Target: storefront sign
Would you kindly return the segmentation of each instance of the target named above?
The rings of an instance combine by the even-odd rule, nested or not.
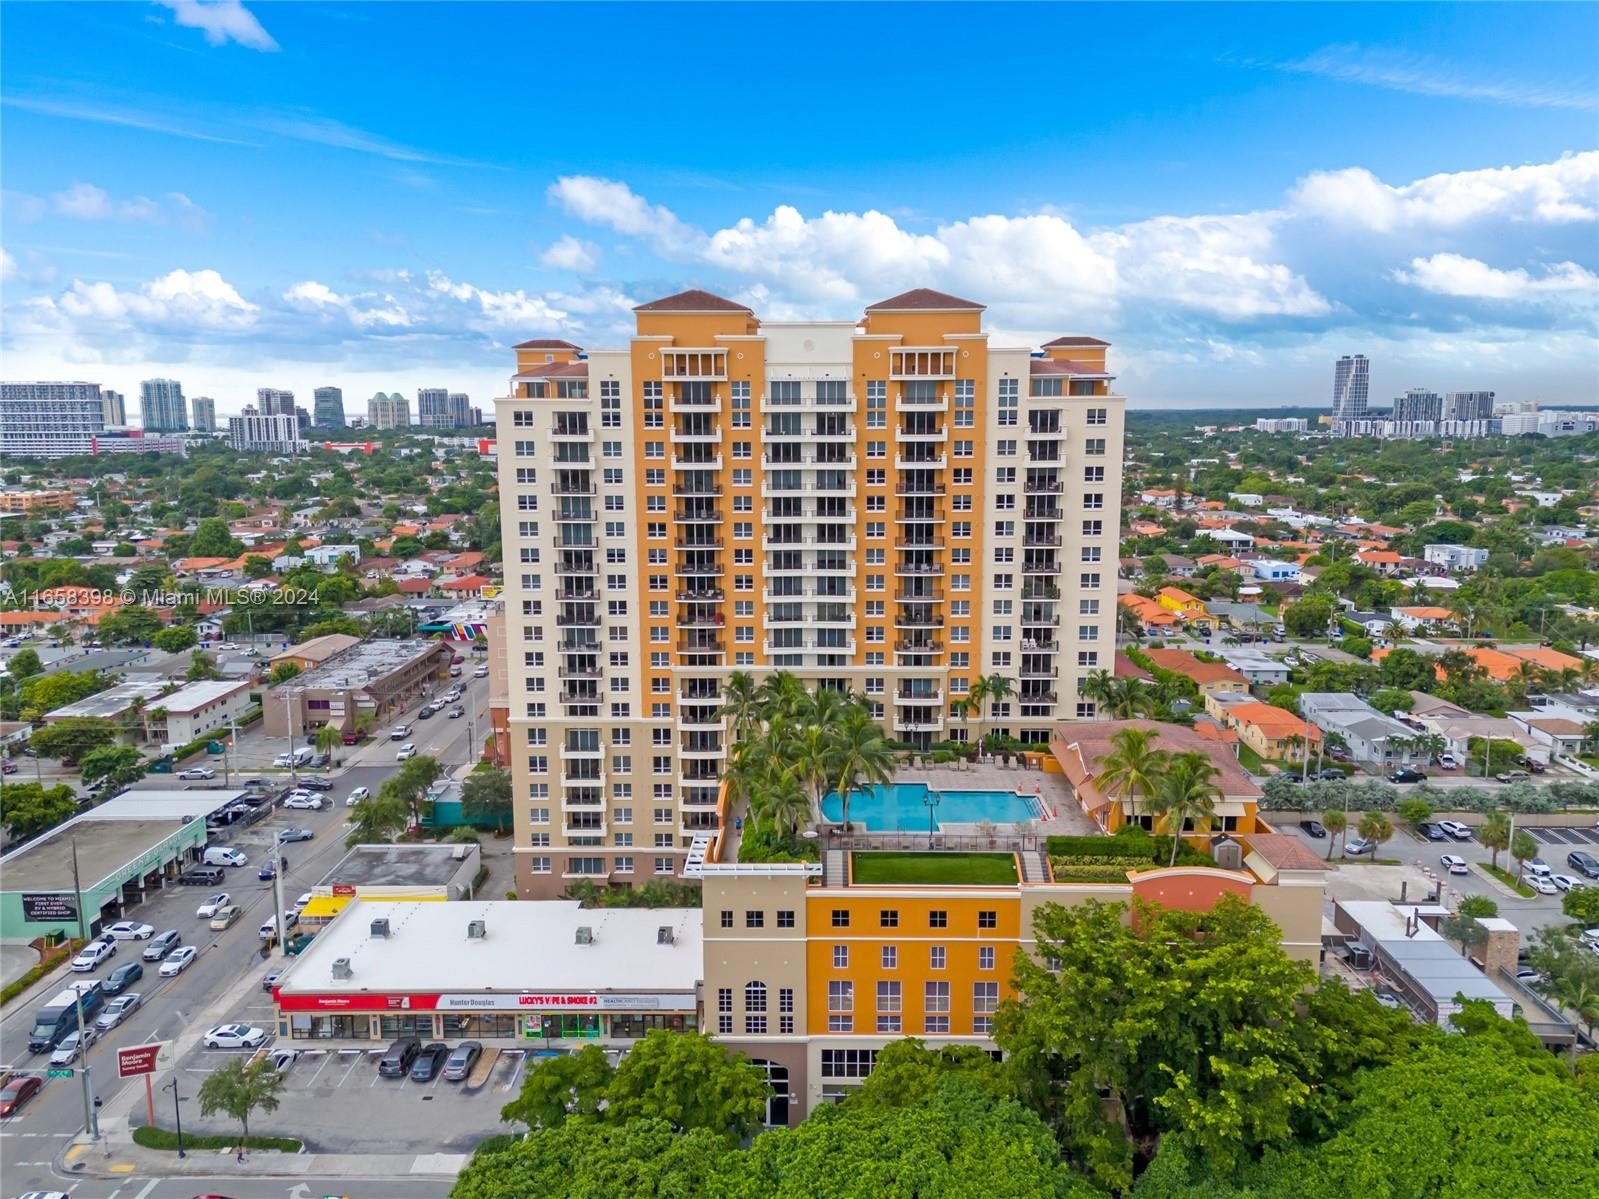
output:
[[[119,1079],[151,1074],[172,1064],[171,1042],[163,1041],[138,1046],[122,1047],[117,1050],[117,1068]]]
[[[334,884],[331,889],[333,897],[352,897],[356,895],[356,886],[347,884]]]
[[[24,920],[29,922],[74,921],[78,920],[78,909],[75,895],[71,893],[22,893],[20,897]]]
[[[277,996],[279,1008],[285,1012],[308,1011],[465,1011],[480,1012],[553,1011],[692,1012],[696,1010],[695,996],[688,994],[652,993],[629,994],[555,993],[490,994],[486,993],[419,993],[285,994],[280,991]]]

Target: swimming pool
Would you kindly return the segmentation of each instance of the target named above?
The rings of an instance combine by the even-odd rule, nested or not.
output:
[[[896,783],[851,793],[849,816],[851,826],[862,825],[871,832],[924,831],[928,829],[928,810],[924,800],[929,790],[925,784]],[[976,824],[986,819],[996,825],[1015,824],[1042,816],[1039,801],[1033,797],[1008,791],[939,789],[935,818],[940,826],[950,823]],[[837,793],[832,791],[822,801],[822,812],[828,820],[838,824],[842,818],[842,802]]]

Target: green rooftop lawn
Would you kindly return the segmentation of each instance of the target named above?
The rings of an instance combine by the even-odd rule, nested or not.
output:
[[[861,885],[882,884],[993,885],[1014,884],[1017,880],[1013,855],[1003,853],[882,852],[854,852],[852,856],[853,882]]]

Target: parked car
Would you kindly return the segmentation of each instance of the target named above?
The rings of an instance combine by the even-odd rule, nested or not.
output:
[[[143,950],[141,955],[143,960],[154,962],[161,961],[182,942],[181,934],[176,930],[166,930],[153,937]]]
[[[42,1088],[43,1080],[39,1074],[18,1074],[9,1079],[0,1090],[0,1118],[9,1118],[14,1115]]]
[[[430,1042],[421,1049],[414,1060],[409,1072],[411,1080],[417,1082],[431,1082],[438,1073],[448,1052],[448,1047],[442,1042]]]
[[[478,678],[484,678],[488,676],[489,670],[487,665],[478,665],[473,672],[473,677]]]
[[[466,713],[464,707],[458,705],[451,708],[447,714],[449,719],[455,719],[464,717]]]
[[[104,962],[115,955],[116,949],[114,942],[94,941],[86,945],[72,961],[70,967],[74,972],[90,972],[96,969]]]
[[[1527,885],[1540,894],[1550,895],[1558,894],[1559,890],[1550,877],[1543,875],[1524,875],[1523,880]]]
[[[1510,771],[1502,772],[1495,775],[1496,780],[1507,784],[1529,780],[1530,776],[1525,770],[1512,770]]]
[[[1327,830],[1319,821],[1312,819],[1300,821],[1300,827],[1310,836],[1317,839],[1324,839],[1327,835]]]
[[[1552,874],[1550,879],[1561,893],[1583,889],[1588,885],[1585,881],[1563,874]]]
[[[1341,769],[1335,768],[1326,768],[1314,773],[1311,777],[1321,781],[1338,781],[1347,778],[1346,772]]]
[[[1394,771],[1387,776],[1389,782],[1397,784],[1411,784],[1426,781],[1427,775],[1422,771],[1407,767]]]
[[[210,780],[216,777],[215,769],[203,767],[191,767],[177,773],[176,777],[181,780]]]
[[[220,867],[204,866],[191,869],[180,875],[178,881],[180,885],[199,886],[211,886],[221,882],[225,876],[223,871]]]
[[[312,900],[313,896],[312,892],[306,892],[297,897],[291,905],[297,914]]]
[[[370,789],[364,786],[359,786],[352,790],[346,800],[346,806],[352,806],[370,797]]]
[[[1416,827],[1417,834],[1431,842],[1442,842],[1448,839],[1447,833],[1438,824],[1430,822],[1421,822]]]
[[[1468,842],[1472,840],[1473,836],[1471,827],[1461,822],[1448,820],[1438,822],[1439,826],[1455,841]]]
[[[241,867],[248,864],[248,856],[242,851],[228,847],[215,845],[209,845],[204,851],[202,858],[203,863],[208,866],[229,867]]]
[[[1575,851],[1567,855],[1567,864],[1585,878],[1593,880],[1599,880],[1599,861],[1593,855],[1583,851]]]
[[[269,993],[278,982],[287,969],[286,967],[277,967],[270,971],[263,977],[262,984],[262,990]]]
[[[1452,754],[1445,753],[1436,760],[1440,768],[1452,770],[1458,768],[1459,763]]]
[[[94,1024],[99,1033],[114,1029],[139,1006],[142,998],[141,993],[131,992],[119,996],[109,1001],[104,1010]]]
[[[267,1039],[267,1033],[262,1028],[240,1023],[231,1023],[213,1027],[206,1032],[203,1039],[205,1048],[257,1048]]]
[[[396,754],[396,760],[400,761],[404,761],[408,760],[416,755],[417,751],[415,744],[408,742],[400,747]]]
[[[153,926],[134,921],[121,921],[108,927],[105,932],[117,940],[146,940],[154,936],[156,931]]]
[[[104,981],[102,990],[108,995],[116,995],[126,991],[126,988],[143,976],[143,966],[138,962],[129,962],[113,970]]]
[[[417,1037],[403,1037],[393,1042],[379,1060],[378,1072],[381,1077],[404,1077],[420,1051],[421,1043]]]
[[[279,843],[289,843],[312,840],[315,835],[313,830],[301,827],[288,827],[279,831],[278,837]]]
[[[1551,866],[1540,857],[1529,860],[1525,865],[1525,872],[1531,875],[1545,877],[1549,876],[1552,872]]]
[[[226,930],[236,922],[242,913],[242,909],[239,905],[229,904],[217,910],[209,922],[209,928],[218,931]]]
[[[1548,766],[1543,762],[1536,759],[1523,757],[1520,761],[1520,765],[1527,770],[1534,774],[1541,774],[1546,772]]]
[[[1363,856],[1375,852],[1376,844],[1357,836],[1346,841],[1343,850],[1344,856]]]
[[[468,1078],[483,1052],[483,1045],[477,1041],[465,1041],[457,1044],[448,1056],[443,1069],[443,1078],[447,1081],[462,1081]]]
[[[1445,854],[1440,857],[1441,863],[1450,875],[1464,875],[1469,873],[1469,866],[1465,859],[1453,854]]]
[[[258,936],[264,940],[275,938],[277,932],[277,923],[275,917],[269,917],[260,926]],[[285,931],[292,929],[298,924],[298,915],[292,911],[284,911],[283,916],[283,923]]]
[[[197,918],[208,919],[214,916],[219,909],[229,904],[231,896],[225,892],[212,894],[198,906],[196,913]]]
[[[397,725],[391,730],[390,737],[391,741],[401,741],[411,733],[411,727],[409,724],[402,723]]]
[[[321,811],[324,805],[324,801],[320,796],[311,794],[292,794],[283,802],[284,809]]]
[[[95,1042],[98,1034],[93,1025],[88,1025],[80,1032],[76,1029],[69,1033],[58,1045],[49,1060],[50,1065],[60,1067],[70,1066],[78,1059],[80,1047],[85,1050]]]
[[[317,775],[304,775],[299,778],[299,787],[315,791],[327,791],[332,790],[334,785],[332,781],[323,776]]]

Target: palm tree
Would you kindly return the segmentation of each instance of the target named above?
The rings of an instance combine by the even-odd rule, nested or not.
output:
[[[1002,702],[1010,697],[1014,692],[1014,688],[1010,680],[1004,676],[996,673],[985,677],[980,682],[984,686],[986,698],[990,702]]]
[[[1160,779],[1149,806],[1154,813],[1165,818],[1166,831],[1173,838],[1169,866],[1174,866],[1184,830],[1191,819],[1196,829],[1208,831],[1215,817],[1215,801],[1222,796],[1215,780],[1219,773],[1206,754],[1196,751],[1189,751],[1172,758],[1168,769]]]
[[[1341,809],[1333,809],[1323,812],[1322,823],[1330,835],[1327,859],[1330,860],[1333,848],[1342,834],[1346,831],[1348,824],[1348,815],[1346,811]]]
[[[785,770],[780,772],[760,793],[760,817],[762,821],[769,821],[780,833],[792,838],[798,830],[809,821],[811,814],[811,801],[795,772]]]
[[[724,686],[725,701],[717,715],[731,720],[731,739],[734,745],[747,741],[759,728],[761,721],[761,706],[757,684],[752,675],[744,671],[734,671],[728,678]]]
[[[863,786],[886,784],[892,779],[894,771],[893,755],[880,728],[863,709],[853,708],[833,735],[835,791],[842,798],[841,822],[848,831],[848,806],[850,794]]]
[[[1510,846],[1511,828],[1508,817],[1503,812],[1491,812],[1484,819],[1477,831],[1478,841],[1491,851],[1491,865],[1497,870],[1497,854]]]
[[[1116,678],[1109,669],[1099,668],[1089,673],[1079,686],[1079,693],[1082,698],[1089,699],[1108,709],[1116,687]]]
[[[1595,1025],[1599,1023],[1599,988],[1595,987],[1591,979],[1583,975],[1567,974],[1552,978],[1548,987],[1548,996],[1577,1017],[1586,1026],[1591,1040]]]
[[[1392,823],[1384,813],[1376,811],[1368,811],[1362,815],[1357,827],[1357,831],[1362,839],[1372,844],[1373,848],[1372,855],[1374,861],[1382,844],[1392,837],[1394,831]]]
[[[796,728],[794,737],[783,755],[798,778],[802,780],[810,792],[813,811],[819,818],[822,801],[830,784],[836,776],[836,752],[834,731],[820,726],[808,725]],[[847,795],[842,800],[847,806]]]
[[[1392,621],[1383,628],[1383,636],[1392,644],[1396,645],[1410,635],[1404,625],[1397,621]]]
[[[777,671],[763,679],[757,690],[765,718],[769,723],[777,716],[796,716],[807,698],[805,686],[795,675],[786,671]]]
[[[1168,766],[1169,754],[1155,747],[1155,730],[1127,728],[1116,731],[1110,738],[1111,752],[1100,762],[1100,773],[1096,782],[1101,792],[1129,801],[1128,820],[1138,819],[1137,800],[1154,794],[1160,776]]]
[[[342,744],[342,736],[338,729],[330,723],[326,723],[318,728],[313,739],[314,746],[321,753],[331,756]]]

